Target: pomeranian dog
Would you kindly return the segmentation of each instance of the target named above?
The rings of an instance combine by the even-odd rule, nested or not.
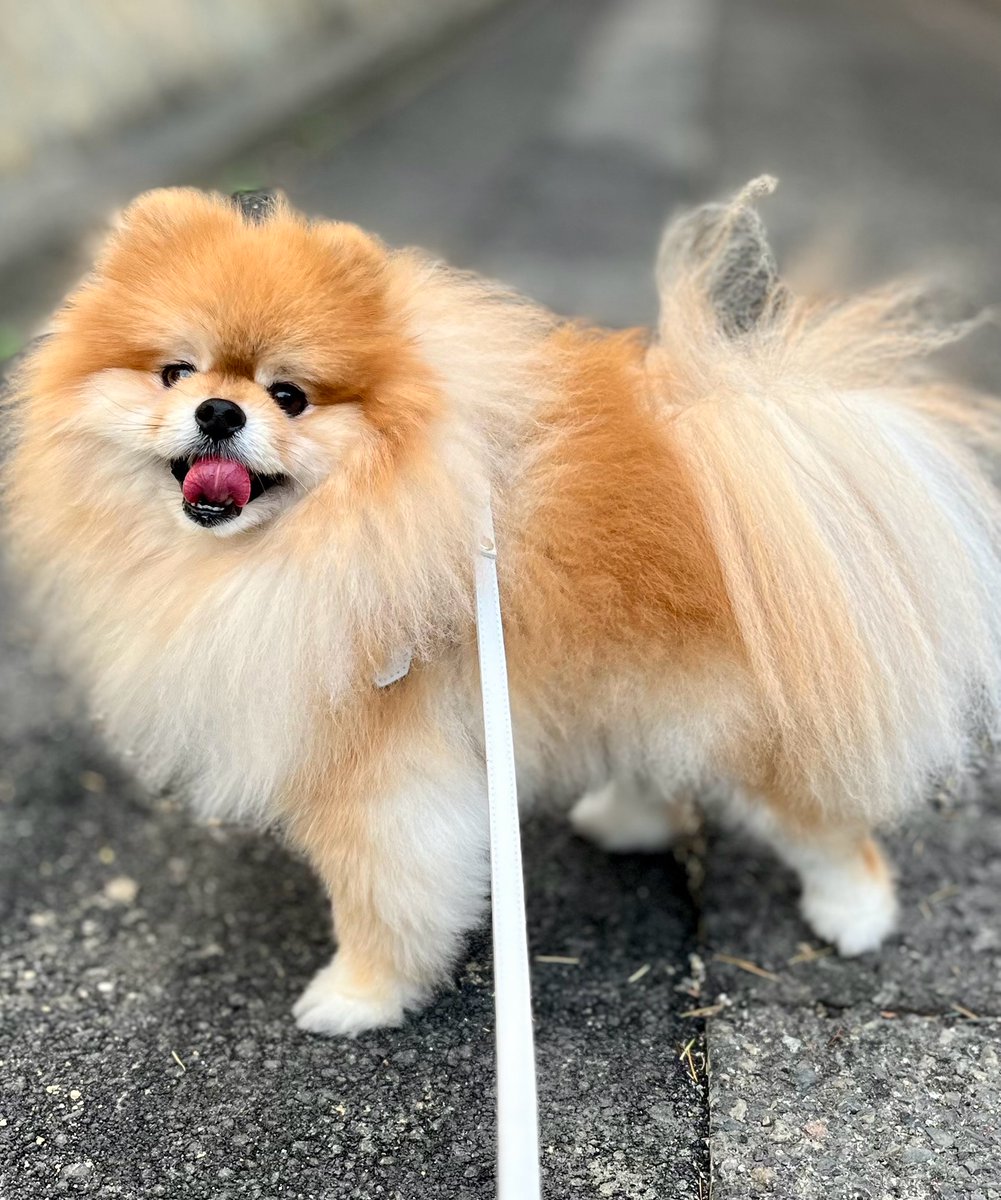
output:
[[[498,287],[408,250],[394,252],[352,224],[304,219],[279,198],[232,199],[191,190],[157,190],[135,200],[20,372],[15,389],[17,443],[7,470],[8,532],[34,608],[66,667],[82,680],[108,737],[153,788],[180,787],[203,814],[282,827],[330,891],[338,950],[293,1009],[302,1028],[337,1035],[397,1023],[442,984],[486,903],[488,822],[472,594],[477,515],[492,495],[521,792],[572,799],[575,828],[612,850],[663,848],[679,830],[679,804],[695,793],[722,788],[801,879],[804,921],[846,956],[875,950],[895,925],[894,880],[871,830],[915,803],[934,775],[963,762],[973,733],[996,730],[1001,699],[1001,511],[978,457],[979,403],[916,369],[924,351],[942,340],[900,290],[824,305],[796,298],[779,281],[753,205],[754,185],[729,205],[703,208],[669,228],[657,266],[662,306],[656,331],[611,332],[563,320]]]

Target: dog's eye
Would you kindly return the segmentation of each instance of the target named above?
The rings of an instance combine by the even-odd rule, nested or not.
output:
[[[196,373],[196,368],[189,363],[182,362],[168,364],[163,367],[160,373],[163,385],[168,388],[172,387],[181,380],[187,378]]]
[[[289,382],[277,382],[268,387],[268,392],[283,411],[290,416],[297,416],[302,413],[309,403],[307,397],[302,389]]]

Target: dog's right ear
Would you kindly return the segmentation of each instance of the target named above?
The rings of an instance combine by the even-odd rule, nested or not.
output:
[[[195,227],[222,229],[233,222],[239,211],[246,219],[258,221],[288,207],[281,192],[237,193],[241,200],[237,205],[229,196],[192,188],[159,188],[142,193],[126,206],[113,214],[110,225],[94,248],[95,269],[99,274],[119,246],[127,242],[131,246],[159,246],[178,237],[181,231]]]
[[[116,232],[143,228],[168,230],[197,214],[219,206],[219,200],[194,188],[159,188],[142,193],[114,215],[112,229]]]
[[[99,278],[112,270],[117,255],[122,246],[139,247],[145,245],[151,248],[175,239],[179,230],[208,200],[205,194],[190,188],[162,188],[142,193],[121,209],[116,210],[103,230],[94,232],[87,241],[86,247],[92,264],[87,276]]]
[[[193,188],[160,188],[143,193],[112,218],[112,233],[167,234],[192,221],[231,222],[235,211],[250,223],[263,223],[289,207],[281,190],[273,189],[236,192],[230,197]]]
[[[661,243],[657,268],[658,284],[662,295],[682,282],[696,287],[715,314],[720,330],[729,337],[737,337],[759,326],[784,305],[788,294],[781,280],[763,222],[753,206],[753,201],[775,189],[775,180],[765,175],[752,181],[729,203],[710,203],[681,215],[670,224]]]

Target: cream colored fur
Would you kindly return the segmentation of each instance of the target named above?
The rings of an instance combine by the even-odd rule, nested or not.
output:
[[[651,344],[573,328],[499,289],[408,252],[389,254],[349,230],[306,227],[283,209],[273,231],[250,231],[190,192],[150,197],[114,237],[109,262],[129,262],[131,229],[197,222],[208,263],[218,237],[253,270],[282,263],[283,237],[340,255],[384,299],[398,345],[392,368],[441,401],[412,418],[414,435],[387,468],[392,440],[361,399],[312,407],[290,424],[262,391],[282,361],[242,378],[218,375],[249,412],[237,449],[259,470],[287,472],[289,489],[256,502],[218,534],[185,524],[165,461],[187,451],[198,384],[165,397],[148,368],[109,365],[68,386],[59,359],[82,336],[69,309],[24,374],[19,400],[21,440],[9,475],[12,534],[42,624],[68,667],[82,678],[111,739],[153,787],[179,786],[206,814],[284,826],[331,890],[340,950],[295,1009],[304,1028],[342,1034],[400,1020],[441,982],[484,903],[486,826],[471,596],[474,515],[488,489],[494,494],[522,797],[607,790],[577,808],[577,826],[608,846],[662,845],[673,829],[659,803],[720,782],[753,797],[773,841],[805,881],[804,915],[849,954],[874,947],[893,924],[891,878],[865,830],[916,801],[933,775],[964,760],[972,730],[996,731],[1001,693],[1001,508],[972,454],[970,405],[948,401],[909,365],[939,335],[919,327],[896,292],[820,308],[787,297],[765,272],[752,323],[720,322],[717,282],[748,197],[725,211],[717,242],[697,256],[673,234],[662,257],[660,326]],[[380,694],[371,680],[401,646],[415,651],[411,676]],[[214,370],[214,345],[177,334],[162,360],[188,355],[202,374]],[[629,490],[663,478],[664,496]],[[184,329],[185,298],[166,305]]]

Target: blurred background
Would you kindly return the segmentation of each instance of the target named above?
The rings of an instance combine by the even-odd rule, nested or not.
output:
[[[248,0],[0,0],[0,359],[22,347],[81,271],[108,215],[142,189],[174,183],[230,190],[279,184],[303,211],[356,221],[396,244],[415,243],[525,290],[558,311],[623,326],[655,318],[652,262],[661,225],[675,208],[725,194],[764,171],[781,180],[762,208],[785,272],[813,287],[844,289],[902,274],[942,275],[978,306],[1001,301],[1001,0]],[[217,826],[199,830],[177,800],[142,796],[92,740],[64,688],[11,615],[0,661],[0,1195],[15,1200],[84,1192],[107,1197],[484,1199],[493,1195],[489,944],[475,940],[455,990],[418,1021],[347,1044],[302,1037],[287,1015],[295,994],[329,950],[325,903],[309,873],[268,838]],[[549,1200],[676,1195],[741,1200],[748,1195],[952,1197],[1001,1194],[997,1057],[1001,822],[996,781],[955,809],[947,798],[892,843],[903,872],[904,935],[878,960],[843,963],[803,944],[792,882],[774,863],[719,835],[709,857],[610,860],[571,838],[559,821],[537,817],[527,837],[547,1189]],[[1001,338],[989,327],[954,354],[956,366],[988,389],[1001,387]]]
[[[186,0],[149,6],[136,0],[43,0],[29,5],[3,0],[0,70],[4,120],[0,135],[0,351],[10,352],[23,340],[82,266],[86,241],[115,208],[146,187],[183,182],[219,188],[281,184],[305,210],[358,221],[394,242],[425,244],[460,263],[504,278],[560,310],[615,323],[649,322],[654,307],[649,265],[664,216],[683,203],[718,195],[767,170],[782,181],[766,212],[787,269],[836,287],[919,270],[947,274],[976,301],[996,300],[1001,276],[1001,161],[995,141],[1001,118],[1001,5],[994,0],[443,0]]]

